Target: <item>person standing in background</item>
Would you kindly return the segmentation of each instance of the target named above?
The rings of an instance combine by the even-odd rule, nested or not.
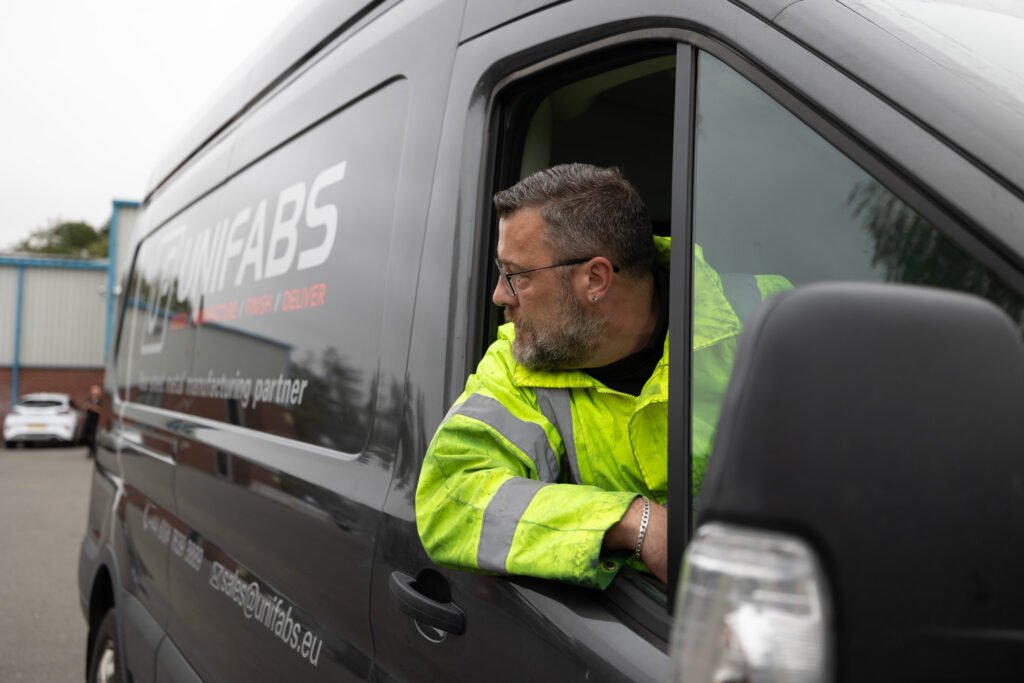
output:
[[[82,442],[88,446],[88,457],[93,458],[96,453],[96,433],[98,425],[102,403],[102,390],[100,386],[96,385],[91,385],[90,390],[89,397],[85,404],[85,419],[82,432]]]

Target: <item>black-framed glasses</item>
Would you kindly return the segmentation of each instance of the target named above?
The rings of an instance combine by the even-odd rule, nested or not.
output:
[[[587,262],[597,257],[591,256],[592,257],[577,258],[564,261],[551,265],[514,272],[506,272],[502,267],[498,258],[495,258],[494,262],[500,276],[507,286],[513,297],[517,297],[516,291],[511,279],[512,277],[533,272],[549,269],[577,265]],[[613,272],[618,273],[620,269],[612,263]]]

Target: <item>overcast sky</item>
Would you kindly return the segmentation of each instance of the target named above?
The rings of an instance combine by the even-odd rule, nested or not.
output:
[[[84,220],[98,227],[109,219],[113,199],[140,200],[156,159],[230,74],[301,0],[96,0],[87,3],[80,0],[11,0],[0,3],[0,219],[0,252],[55,219]]]

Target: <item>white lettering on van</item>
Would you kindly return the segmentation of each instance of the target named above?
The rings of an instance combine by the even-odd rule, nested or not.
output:
[[[186,229],[182,223],[167,230],[160,235],[159,247],[155,256],[157,260],[156,275],[157,286],[147,292],[143,288],[144,278],[138,278],[136,296],[140,298],[145,297],[143,332],[143,340],[140,346],[140,354],[156,354],[162,351],[172,304],[171,299],[174,289],[174,263],[179,251],[181,238]]]
[[[177,298],[183,300],[189,296],[189,281],[191,277],[193,254],[195,240],[180,239],[176,241],[169,251],[168,258],[172,260],[174,264],[173,277],[178,289]],[[182,232],[186,233],[187,229],[182,226]]]
[[[217,286],[215,291],[219,291],[223,289],[225,277],[227,272],[229,261],[236,256],[240,255],[242,251],[244,242],[240,239],[235,239],[238,229],[248,221],[251,213],[250,207],[245,207],[236,214],[229,230],[226,244],[221,262],[221,267]]]
[[[308,228],[323,227],[325,232],[323,242],[317,247],[306,250],[299,254],[297,270],[303,270],[317,266],[323,263],[328,259],[336,237],[338,214],[337,209],[333,203],[318,205],[317,200],[321,192],[327,187],[343,180],[345,176],[347,162],[344,161],[323,171],[314,180],[306,207],[305,217]]]
[[[269,242],[264,277],[268,279],[281,275],[289,271],[295,255],[298,235],[297,225],[300,220],[306,192],[305,184],[300,182],[282,190],[279,196]],[[278,247],[284,242],[284,252],[278,256]]]
[[[138,279],[137,297],[145,298],[143,340],[139,351],[144,355],[160,353],[172,311],[177,310],[176,316],[182,315],[171,297],[180,302],[191,301],[193,312],[203,308],[202,298],[225,289],[284,275],[293,270],[307,270],[327,263],[335,243],[339,226],[339,209],[336,201],[326,199],[330,189],[345,179],[347,162],[343,161],[319,171],[309,186],[301,181],[287,186],[279,192],[272,213],[269,206],[270,199],[261,199],[254,205],[241,207],[234,215],[220,219],[215,224],[193,234],[182,223],[160,230],[154,237],[157,246],[146,249],[145,277]],[[314,238],[322,232],[319,244],[299,250],[300,237],[308,233]],[[268,232],[268,213],[274,216]],[[151,283],[157,284],[144,289],[143,282]]]
[[[253,221],[234,283],[236,287],[241,284],[247,268],[251,266],[253,270],[253,280],[259,282],[263,277],[263,262],[264,244],[263,235],[267,200],[261,200],[257,207]]]
[[[282,597],[276,595],[257,580],[248,580],[241,575],[239,569],[232,570],[217,561],[212,561],[208,584],[213,591],[221,594],[237,605],[245,619],[260,624],[300,657],[317,668],[323,643],[323,639],[310,627],[306,626],[297,613],[297,609]]]
[[[214,231],[208,230],[202,231],[195,239],[196,246],[193,269],[189,281],[189,293],[194,295],[209,290],[216,257],[215,249],[211,242],[211,236],[215,243],[220,225]]]
[[[222,267],[222,261],[221,254],[223,253],[229,232],[230,219],[225,218],[217,223],[215,230],[213,269],[211,272],[208,286],[204,287],[201,293],[212,292],[215,284],[218,280],[218,275]]]

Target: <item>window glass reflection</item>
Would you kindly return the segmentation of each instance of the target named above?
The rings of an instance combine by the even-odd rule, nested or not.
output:
[[[730,282],[755,274],[766,274],[795,286],[811,282],[834,280],[906,283],[960,290],[990,299],[1019,322],[1022,314],[1021,298],[904,202],[775,101],[724,63],[705,53],[699,53],[698,68],[693,217],[695,238],[707,269],[695,267],[694,304],[711,299]],[[711,444],[726,383],[720,375],[730,373],[737,338],[702,348],[702,324],[695,307],[693,399],[694,477],[699,483]]]
[[[139,254],[126,320],[133,344],[130,363],[125,370],[132,400],[264,431],[347,452],[360,452],[368,438],[377,382],[377,365],[392,226],[406,111],[406,84],[401,80],[352,105],[246,169],[146,239]]]

